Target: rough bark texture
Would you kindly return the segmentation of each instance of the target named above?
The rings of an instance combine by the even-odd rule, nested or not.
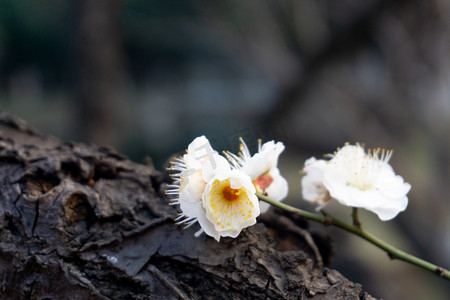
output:
[[[168,201],[160,195],[165,176],[151,166],[136,164],[110,149],[74,143],[62,143],[56,139],[39,135],[20,122],[0,111],[0,299],[264,299],[372,299],[359,284],[352,283],[335,270],[317,268],[306,242],[302,249],[292,250],[273,240],[263,222],[245,230],[237,239],[223,238],[220,243],[204,235],[198,238],[194,237],[195,228],[183,229],[172,224],[178,209],[167,205]]]

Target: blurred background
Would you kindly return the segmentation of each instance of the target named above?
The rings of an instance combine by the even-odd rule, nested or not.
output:
[[[203,134],[209,138],[214,148],[236,150],[241,135],[254,150],[257,138],[281,140],[287,147],[280,159],[280,170],[290,183],[289,203],[312,211],[314,207],[301,200],[300,171],[306,158],[332,152],[347,141],[365,143],[366,147],[383,147],[395,150],[391,162],[396,172],[412,185],[408,209],[392,221],[383,223],[370,213],[362,213],[363,226],[397,246],[450,269],[450,2],[445,0],[412,1],[356,0],[282,0],[240,1],[70,0],[0,0],[0,108],[27,121],[39,131],[56,136],[66,141],[72,140],[110,146],[141,163],[149,155],[159,170],[170,155],[184,149],[193,138]],[[316,224],[313,229],[333,235],[336,253],[331,265],[353,281],[361,283],[368,292],[383,299],[448,299],[450,284],[427,272],[402,262],[392,261],[380,250],[344,232]],[[333,204],[328,210],[348,221],[350,211]]]

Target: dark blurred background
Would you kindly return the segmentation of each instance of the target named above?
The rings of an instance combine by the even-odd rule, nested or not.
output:
[[[365,143],[367,147],[383,147],[395,149],[391,164],[412,185],[409,208],[392,221],[383,223],[370,213],[362,213],[363,226],[395,245],[421,257],[449,268],[450,262],[450,2],[445,0],[414,1],[352,0],[209,1],[99,0],[0,0],[0,108],[24,119],[40,131],[60,138],[111,146],[139,162],[149,155],[160,170],[169,155],[184,149],[194,137],[205,134],[217,150],[226,149],[236,150],[239,136],[243,136],[254,150],[257,138],[282,140],[287,147],[281,158],[280,169],[290,183],[289,203],[312,211],[314,207],[300,200],[300,171],[306,158],[332,152],[347,141]],[[375,296],[387,299],[448,299],[450,284],[435,276],[403,262],[391,261],[380,250],[342,231],[313,224],[315,230],[329,233],[335,239],[336,253],[331,265]],[[349,210],[333,204],[328,210],[348,220]]]

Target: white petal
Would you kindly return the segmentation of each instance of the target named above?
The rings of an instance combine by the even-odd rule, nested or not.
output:
[[[206,149],[208,149],[208,148],[212,150],[212,148],[210,144],[208,139],[203,135],[199,137],[198,137],[191,142],[188,147],[188,154],[193,156],[194,157],[198,157],[202,156],[207,155],[207,153]]]
[[[190,218],[197,218],[203,214],[204,214],[204,211],[200,201],[193,202],[185,201],[180,201],[180,208],[185,215]]]
[[[217,174],[208,182],[202,195],[202,199],[203,207],[206,213],[206,218],[214,225],[215,230],[219,232],[221,236],[229,236],[233,237],[237,236],[242,229],[256,223],[256,218],[260,213],[258,199],[255,194],[256,191],[249,176],[238,170],[233,170],[227,173],[221,173]],[[240,198],[231,201],[222,196],[221,188],[228,188],[235,189],[241,189]]]
[[[235,238],[239,235],[243,228],[245,228],[253,225],[256,224],[256,218],[254,218],[245,223],[245,227],[244,225],[241,229],[237,230],[229,231],[231,230],[225,230],[220,232],[220,235],[226,237],[230,237]]]
[[[257,153],[249,159],[245,161],[242,170],[252,178],[250,179],[255,179],[270,169],[270,164],[268,160],[265,160],[265,157],[258,153]]]
[[[390,207],[385,206],[383,207],[377,207],[370,210],[377,214],[379,218],[383,221],[391,220],[392,219],[400,212],[405,210],[407,206],[408,202],[408,198],[405,196],[403,197],[394,201],[395,205],[395,208],[394,206]]]
[[[375,184],[375,187],[386,196],[392,198],[399,198],[405,196],[409,191],[411,187],[410,184],[404,182],[403,178],[400,176],[395,174],[391,168],[384,168],[380,174],[379,178]]]
[[[202,175],[205,181],[206,182],[210,181],[212,177],[219,173],[226,173],[230,171],[230,166],[228,161],[222,156],[217,153],[213,155],[213,159],[209,161],[209,159],[205,161],[202,167]]]
[[[283,143],[279,142],[275,143],[274,141],[269,141],[262,145],[260,153],[264,154],[267,153],[267,157],[270,163],[270,168],[274,168],[277,167],[279,155],[284,151],[285,147]]]
[[[274,168],[276,169],[272,169],[268,174],[272,176],[273,180],[273,181],[267,189],[265,190],[269,198],[274,199],[272,200],[280,201],[284,199],[287,195],[288,193],[288,184],[285,178],[281,176],[279,171],[278,168]]]
[[[256,193],[256,189],[252,183],[251,178],[245,173],[239,170],[232,170],[230,173],[230,187],[234,189],[237,189],[241,187],[245,187],[245,188],[249,193],[254,194]]]
[[[252,180],[269,171],[273,168],[277,168],[278,158],[279,156],[284,149],[284,145],[280,142],[274,143],[274,141],[269,141],[262,145],[261,150],[250,158],[245,160],[242,170],[252,178]]]
[[[329,197],[328,191],[323,182],[324,178],[324,170],[327,165],[326,161],[322,160],[317,160],[313,157],[312,157],[305,161],[305,166],[303,170],[307,173],[303,176],[301,181],[302,189],[302,195],[304,199],[310,202],[318,202],[320,209],[326,206],[330,200]]]
[[[220,236],[221,238],[222,234],[218,232],[215,228],[214,224],[211,223],[206,217],[203,207],[202,206],[203,211],[201,215],[200,213],[197,219],[201,227],[207,235],[208,235],[214,238],[218,241],[220,241]]]
[[[181,189],[180,190],[180,198],[186,199],[186,201],[193,202],[197,201],[201,201],[201,196],[204,190],[206,183],[203,179],[203,178],[200,171],[199,171],[187,177],[187,182],[185,186]]]

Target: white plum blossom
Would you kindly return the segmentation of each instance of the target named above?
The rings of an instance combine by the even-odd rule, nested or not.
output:
[[[205,136],[201,136],[197,138],[188,146],[187,153],[180,157],[174,159],[171,164],[170,170],[178,172],[172,175],[175,184],[168,185],[166,194],[174,196],[170,204],[178,204],[182,212],[177,219],[177,224],[184,224],[188,227],[197,222],[200,224],[201,228],[196,234],[197,236],[204,232],[217,239],[220,238],[220,234],[214,230],[214,226],[206,217],[206,213],[201,200],[204,191],[208,180],[218,173],[223,172],[227,173],[231,171],[229,164],[226,159],[213,150],[209,142]]]
[[[332,199],[328,191],[325,187],[323,183],[323,171],[327,164],[325,160],[317,160],[314,156],[305,161],[305,165],[303,170],[305,174],[302,178],[301,182],[302,188],[302,194],[304,199],[310,202],[317,202],[318,204],[317,210],[324,208]]]
[[[206,216],[208,220],[214,224],[214,229],[220,235],[215,239],[219,240],[220,236],[228,236],[233,238],[237,237],[243,228],[256,224],[256,218],[260,213],[258,199],[255,194],[256,191],[249,176],[237,170],[232,170],[231,172],[225,173],[219,173],[212,178],[208,183],[202,196],[203,206],[206,211]]]
[[[384,221],[392,219],[400,212],[406,209],[408,202],[407,194],[411,188],[410,184],[404,182],[402,177],[395,174],[388,162],[392,155],[392,151],[377,149],[370,150],[366,153],[363,147],[358,144],[354,145],[346,144],[342,149],[338,149],[325,164],[321,163],[322,167],[314,167],[319,161],[314,162],[304,168],[308,176],[315,176],[316,180],[319,176],[308,174],[308,166],[313,172],[322,169],[322,186],[326,188],[331,197],[340,203],[352,207],[360,207],[376,213],[380,219]],[[304,189],[314,190],[311,184],[316,184],[321,181],[318,179],[315,183],[311,180],[305,182]]]
[[[251,156],[249,149],[241,137],[240,154],[239,156],[229,152],[225,153],[232,166],[250,176],[257,192],[265,194],[270,198],[276,201],[281,201],[288,195],[288,184],[284,177],[282,177],[277,166],[279,155],[283,152],[285,148],[282,142],[277,142],[271,141],[264,143],[261,147],[261,140],[258,141],[258,152]],[[261,213],[266,212],[270,206],[268,203],[260,202],[260,209]]]
[[[174,184],[169,185],[166,194],[175,196],[171,203],[179,205],[182,212],[176,220],[178,224],[184,224],[188,227],[197,222],[201,225],[201,229],[194,235],[198,236],[203,232],[219,241],[221,236],[235,237],[246,227],[256,223],[256,218],[259,214],[258,200],[255,194],[255,189],[249,176],[242,172],[235,170],[231,170],[229,163],[225,158],[214,151],[206,137],[202,136],[195,139],[188,147],[186,154],[173,160],[169,169],[178,173],[173,174]]]

